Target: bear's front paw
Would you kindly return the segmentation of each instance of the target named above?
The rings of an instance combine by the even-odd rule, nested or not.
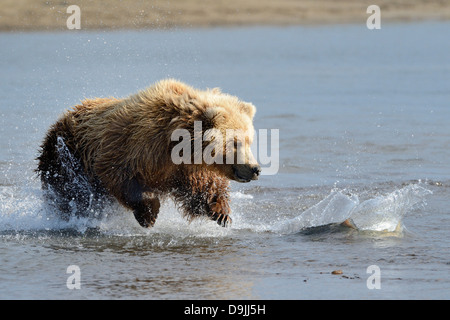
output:
[[[227,214],[224,214],[214,213],[211,218],[215,221],[221,226],[223,227],[227,227],[231,226],[232,221],[231,217]]]
[[[149,214],[143,214],[142,212],[136,211],[134,213],[135,218],[140,225],[141,226],[145,228],[150,228],[154,226],[156,219],[156,217]]]

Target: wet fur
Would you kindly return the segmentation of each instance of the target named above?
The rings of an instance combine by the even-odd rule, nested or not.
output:
[[[153,226],[159,211],[161,199],[168,195],[172,196],[188,220],[205,215],[223,225],[231,223],[229,203],[229,174],[214,166],[198,165],[173,164],[170,157],[170,151],[176,142],[170,140],[170,133],[177,128],[185,128],[192,132],[194,121],[202,121],[203,129],[220,127],[224,121],[224,116],[211,108],[218,103],[229,107],[234,118],[226,120],[227,128],[242,128],[247,131],[255,110],[251,104],[241,102],[235,97],[224,94],[217,90],[199,91],[177,81],[165,80],[137,94],[124,99],[107,98],[87,99],[63,115],[49,130],[41,147],[37,171],[49,198],[57,205],[63,216],[67,217],[71,214],[84,214],[88,209],[101,208],[104,203],[114,197],[124,206],[132,210],[137,221],[143,227]]]

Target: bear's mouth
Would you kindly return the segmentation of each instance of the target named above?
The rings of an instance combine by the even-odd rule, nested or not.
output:
[[[235,166],[233,166],[233,170],[234,180],[238,182],[246,183],[251,181],[252,180],[257,180],[258,178],[259,173],[259,169],[257,170],[249,169],[251,170],[240,170]],[[243,171],[245,172],[243,173],[242,171]]]
[[[250,182],[251,179],[241,177],[236,171],[235,169],[234,171],[234,175],[235,179],[234,180],[236,181],[245,183]]]

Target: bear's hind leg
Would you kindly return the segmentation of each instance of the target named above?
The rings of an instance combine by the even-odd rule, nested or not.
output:
[[[94,179],[90,179],[86,174],[79,156],[73,146],[75,142],[67,119],[63,119],[55,124],[48,133],[42,145],[40,154],[37,159],[39,163],[36,171],[40,177],[44,192],[44,196],[50,205],[54,205],[61,217],[67,221],[72,215],[83,216],[88,216],[91,211],[100,212],[105,201],[104,190],[99,183]]]

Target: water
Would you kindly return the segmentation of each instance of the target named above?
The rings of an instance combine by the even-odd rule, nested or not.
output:
[[[0,39],[0,298],[55,299],[429,299],[449,299],[449,275],[450,133],[448,123],[450,116],[450,43],[448,39],[449,23],[385,24],[381,30],[370,31],[363,25],[273,28],[266,27],[199,30],[38,33],[2,33]],[[277,175],[267,175],[249,184],[232,183],[233,227],[224,229],[209,221],[197,220],[188,225],[170,202],[165,203],[154,228],[147,230],[140,228],[129,211],[111,204],[102,215],[63,221],[43,201],[39,181],[34,174],[37,151],[47,129],[63,111],[85,97],[126,96],[164,77],[174,77],[201,88],[218,87],[255,104],[258,109],[255,119],[255,129],[280,129],[279,168]],[[81,289],[67,289],[67,268],[72,265],[80,267]],[[372,265],[379,266],[381,288],[369,290],[367,268]],[[349,218],[354,228],[340,225]],[[335,270],[343,270],[341,275],[330,274]]]

